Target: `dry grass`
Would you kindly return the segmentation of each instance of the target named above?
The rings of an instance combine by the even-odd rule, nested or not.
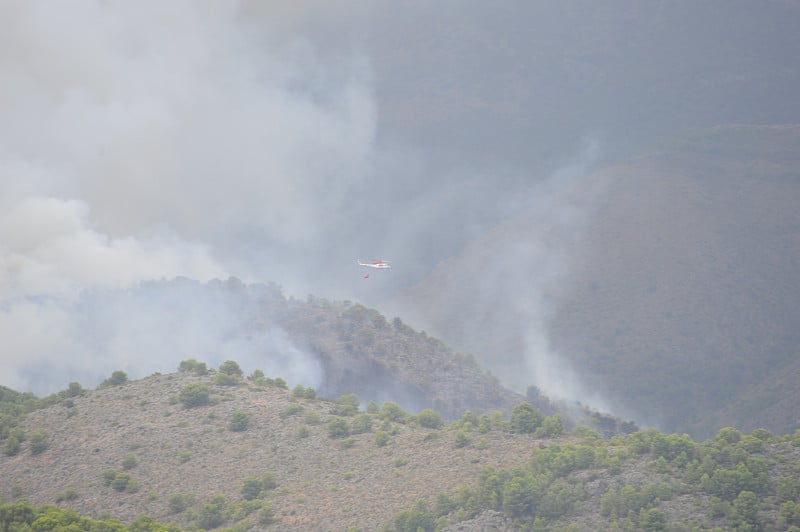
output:
[[[29,414],[23,427],[27,434],[42,427],[49,436],[50,447],[40,455],[31,455],[26,443],[18,456],[0,458],[0,495],[8,502],[19,496],[36,504],[53,503],[71,486],[79,498],[58,503],[88,516],[110,515],[127,522],[143,512],[161,521],[187,525],[184,514],[170,515],[168,505],[170,494],[194,492],[198,505],[218,493],[230,501],[240,501],[243,479],[273,472],[280,485],[267,496],[278,520],[277,528],[343,530],[351,526],[373,531],[421,498],[432,505],[438,492],[452,494],[460,485],[474,484],[483,465],[510,467],[523,463],[536,441],[529,436],[493,432],[475,436],[474,441],[483,440],[482,445],[455,449],[453,430],[432,431],[411,425],[393,424],[397,432],[383,448],[376,445],[374,432],[352,436],[352,446],[344,449],[341,440],[329,437],[326,424],[331,417],[332,402],[292,398],[291,392],[277,388],[261,388],[249,383],[234,387],[211,386],[215,400],[213,405],[187,409],[175,400],[181,388],[193,381],[212,379],[184,374],[154,376],[120,386],[93,391],[74,399],[74,408],[58,405]],[[123,472],[123,461],[133,455],[137,465],[129,471],[140,485],[136,493],[119,492],[103,484],[103,472],[112,469]],[[243,410],[251,417],[247,431],[231,433],[226,426],[234,410]],[[280,414],[293,402],[303,407],[302,413],[285,417]],[[321,423],[306,425],[305,413],[316,412]],[[304,426],[309,436],[298,436]]]

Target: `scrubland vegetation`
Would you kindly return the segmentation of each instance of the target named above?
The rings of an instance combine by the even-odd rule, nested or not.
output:
[[[466,413],[450,424],[433,408],[410,414],[393,402],[363,404],[355,393],[324,400],[311,388],[297,385],[291,389],[282,378],[267,378],[258,370],[245,378],[237,362],[227,361],[216,370],[192,359],[181,362],[177,374],[130,382],[124,372],[116,372],[94,392],[72,382],[66,390],[43,399],[2,388],[0,442],[4,451],[0,471],[8,483],[1,491],[0,528],[14,530],[147,530],[236,529],[301,529],[329,519],[345,528],[396,531],[441,530],[458,523],[490,521],[517,530],[799,530],[800,522],[800,430],[791,435],[774,435],[761,428],[748,434],[725,427],[713,438],[699,443],[686,435],[664,434],[654,429],[609,437],[581,425],[567,430],[559,413],[546,415],[527,402],[519,402],[507,417],[498,412]],[[56,481],[39,461],[90,463],[91,456],[68,456],[77,453],[101,454],[100,437],[89,446],[76,446],[77,436],[55,426],[58,420],[101,423],[98,435],[136,423],[133,433],[146,434],[145,425],[153,424],[153,435],[138,437],[114,453],[110,466],[76,475],[69,485],[49,495],[31,487]],[[134,403],[139,406],[106,426],[100,412],[86,412],[94,395],[101,394],[106,410]],[[236,468],[230,459],[248,462],[211,491],[197,489],[212,473]],[[161,446],[167,453],[144,453],[144,446]],[[167,444],[169,437],[187,440],[180,448]],[[165,491],[170,475],[184,480]],[[132,508],[122,516],[114,511],[122,503]],[[186,435],[199,430],[202,440],[190,441]],[[86,504],[91,497],[104,501],[100,507]],[[427,468],[436,474],[435,482],[424,477]],[[163,421],[180,414],[179,421],[171,425]],[[297,445],[305,446],[300,457],[293,455]],[[336,465],[324,474],[325,461]],[[380,505],[385,515],[372,515]],[[38,474],[40,484],[30,482]]]

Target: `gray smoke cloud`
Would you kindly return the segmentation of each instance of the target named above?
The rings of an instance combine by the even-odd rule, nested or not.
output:
[[[236,360],[247,373],[259,368],[269,375],[280,376],[292,382],[317,387],[323,380],[322,370],[318,361],[292,344],[285,331],[269,323],[269,316],[259,315],[261,326],[249,327],[245,318],[252,303],[219,281],[203,284],[183,278],[168,282],[141,282],[123,290],[85,289],[77,296],[68,298],[44,297],[7,300],[0,308],[0,333],[7,341],[5,349],[16,356],[11,360],[4,359],[3,376],[6,385],[45,394],[63,388],[67,382],[76,381],[86,384],[96,384],[119,368],[134,376],[175,371],[180,360],[195,358],[216,367],[226,360]]]
[[[136,7],[86,2],[57,13],[19,3],[4,4],[2,82],[4,209],[35,196],[84,201],[91,209],[91,219],[111,237],[139,236],[166,227],[183,239],[225,240],[226,233],[253,225],[281,242],[309,239],[334,216],[350,186],[362,180],[367,167],[375,125],[375,110],[366,67],[357,56],[320,58],[313,47],[300,37],[274,43],[260,38],[243,14],[244,6],[236,3],[175,3],[165,7],[154,3]]]
[[[396,300],[394,310],[412,323],[426,324],[434,334],[445,338],[460,350],[473,351],[478,360],[508,386],[523,394],[533,384],[552,398],[571,400],[578,399],[598,407],[608,407],[599,391],[589,392],[580,377],[580,373],[568,364],[549,343],[549,328],[555,306],[574,260],[575,244],[590,221],[594,203],[603,193],[605,181],[592,171],[603,152],[598,141],[588,139],[574,160],[508,198],[498,207],[515,215],[480,234],[456,256],[438,265],[430,279],[415,287],[410,296]],[[431,293],[441,294],[441,304],[434,304],[425,296]]]
[[[307,39],[298,24],[330,11],[319,4],[293,8],[247,3],[183,2],[167,3],[81,2],[72,5],[38,6],[23,2],[4,2],[0,8],[0,276],[1,384],[42,393],[62,388],[70,378],[92,385],[114,368],[132,371],[133,376],[170,369],[185,356],[251,359],[253,350],[225,337],[233,313],[216,316],[205,301],[183,301],[175,313],[173,302],[159,300],[156,294],[131,299],[106,297],[102,307],[88,305],[86,291],[129,288],[144,280],[184,276],[202,281],[236,275],[248,281],[286,277],[296,256],[280,256],[281,249],[312,250],[331,228],[342,223],[344,201],[369,169],[376,115],[366,60],[355,51],[322,50]],[[313,385],[319,381],[318,370],[277,330],[254,343],[281,347],[279,375]],[[267,257],[246,251],[254,242],[273,252]]]
[[[184,241],[172,233],[163,231],[143,237],[130,236],[111,237],[92,226],[89,207],[84,200],[34,196],[23,199],[0,218],[0,239],[3,244],[0,259],[0,298],[8,298],[39,294],[73,294],[86,286],[123,287],[140,280],[183,275],[206,279],[225,275],[225,270],[211,257],[208,245]]]
[[[582,387],[579,368],[568,368],[547,341],[550,314],[572,257],[564,252],[591,215],[591,201],[568,191],[594,186],[583,179],[593,167],[638,151],[684,128],[734,122],[798,121],[800,76],[796,63],[798,8],[791,2],[683,2],[648,4],[625,0],[606,3],[444,1],[440,2],[270,1],[80,2],[48,5],[12,0],[0,3],[0,361],[0,384],[46,393],[73,380],[92,386],[114,369],[141,372],[172,370],[181,358],[228,356],[244,362],[268,350],[281,362],[275,374],[315,386],[319,369],[277,329],[242,345],[231,339],[233,309],[215,315],[208,300],[190,291],[183,295],[196,311],[137,288],[144,282],[182,276],[202,282],[235,276],[246,282],[276,282],[290,296],[356,300],[380,309],[481,237],[498,251],[490,267],[458,268],[476,303],[467,322],[476,323],[497,303],[510,310],[493,335],[513,343],[520,370],[492,349],[481,360],[512,387],[534,384],[553,394],[599,402]],[[498,237],[505,223],[533,211],[523,244]],[[394,269],[363,278],[355,260],[393,259]],[[403,321],[435,333],[435,323],[410,313]],[[586,137],[598,138],[604,149],[580,151]],[[106,294],[109,307],[103,311],[96,293]]]

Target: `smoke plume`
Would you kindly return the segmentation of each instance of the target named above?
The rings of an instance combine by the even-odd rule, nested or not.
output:
[[[113,369],[129,370],[134,377],[148,371],[173,369],[182,356],[251,358],[256,346],[279,353],[282,376],[314,384],[320,377],[279,330],[244,347],[226,336],[231,315],[186,291],[184,301],[160,300],[156,292],[125,292],[142,281],[186,277],[203,281],[235,275],[247,280],[288,280],[298,257],[313,249],[344,221],[345,201],[369,169],[375,125],[375,108],[366,60],[355,50],[322,48],[302,35],[313,5],[293,9],[263,8],[247,2],[145,2],[134,5],[111,1],[49,6],[9,1],[0,6],[0,232],[0,333],[4,346],[0,360],[0,384],[42,393],[62,388],[71,378],[92,386]],[[121,290],[117,296],[96,297],[96,291]]]

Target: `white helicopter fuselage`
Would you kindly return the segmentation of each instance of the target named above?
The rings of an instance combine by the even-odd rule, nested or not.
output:
[[[369,267],[379,269],[386,269],[391,268],[390,264],[386,261],[376,261],[369,263],[362,263],[361,260],[357,261],[359,266]]]

